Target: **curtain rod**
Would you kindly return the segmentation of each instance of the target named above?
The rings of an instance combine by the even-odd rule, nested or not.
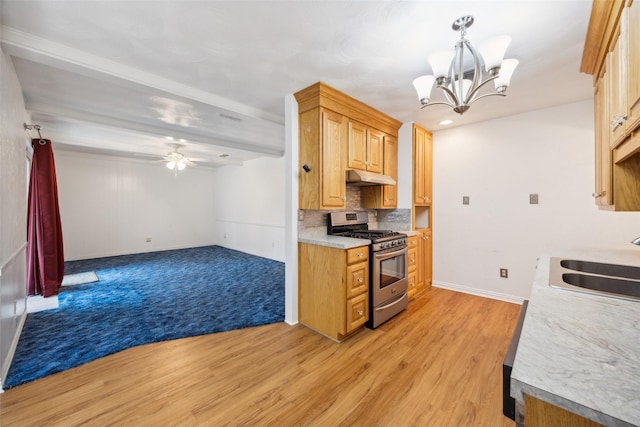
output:
[[[25,130],[33,130],[33,129],[37,130],[40,139],[39,143],[42,145],[44,145],[47,143],[46,142],[42,136],[41,133],[41,126],[37,124],[30,124],[24,123],[24,126]]]

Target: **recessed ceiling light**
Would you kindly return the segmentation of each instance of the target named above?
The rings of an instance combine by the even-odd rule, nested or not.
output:
[[[171,136],[165,136],[166,139],[173,141],[175,139]]]
[[[448,119],[447,120],[443,120],[440,122],[438,123],[441,125],[448,125],[453,123],[453,121]]]
[[[219,157],[223,157],[222,158],[230,156],[227,154],[220,154]]]

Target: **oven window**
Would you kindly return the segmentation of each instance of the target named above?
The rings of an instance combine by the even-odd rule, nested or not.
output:
[[[380,262],[380,289],[388,286],[405,277],[405,264],[406,254],[405,253],[386,259]]]

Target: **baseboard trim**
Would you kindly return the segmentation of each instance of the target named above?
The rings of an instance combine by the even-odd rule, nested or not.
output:
[[[20,316],[17,327],[8,352],[0,373],[0,393],[4,393],[4,384],[6,380],[11,363],[15,354],[21,333],[26,320],[27,315],[26,311]]]
[[[473,288],[439,281],[432,281],[432,286],[478,296],[485,297],[493,299],[522,305],[521,304],[525,298],[515,296],[486,290],[477,288]]]

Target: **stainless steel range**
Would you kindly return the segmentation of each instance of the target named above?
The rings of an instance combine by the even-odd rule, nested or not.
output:
[[[407,235],[398,232],[387,230],[368,230],[368,213],[363,211],[330,212],[328,224],[328,234],[370,240],[370,276],[369,297],[370,315],[367,324],[368,328],[375,328],[405,309],[408,304],[407,290],[408,286],[407,239]]]

